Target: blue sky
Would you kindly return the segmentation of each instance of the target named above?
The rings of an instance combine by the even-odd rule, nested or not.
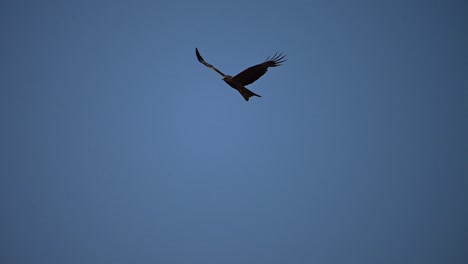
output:
[[[0,71],[0,212],[0,263],[465,263],[468,258],[468,139],[468,22],[466,1],[355,1],[3,1],[0,5],[1,58]],[[218,75],[195,60],[195,46],[207,61],[232,76],[279,51],[287,54],[287,63],[273,69],[248,88],[263,96],[247,102]]]

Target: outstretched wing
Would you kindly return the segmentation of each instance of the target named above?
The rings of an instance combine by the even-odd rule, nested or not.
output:
[[[284,59],[286,55],[276,53],[272,58],[268,57],[263,63],[250,67],[233,77],[233,81],[235,80],[245,86],[250,84],[256,81],[257,80],[266,73],[269,67],[276,67],[282,65],[280,64],[286,61],[286,59]]]
[[[215,71],[219,74],[223,76],[223,77],[227,75],[224,74],[213,66],[205,61],[200,54],[197,48],[196,49],[196,54],[198,61],[206,66],[211,69]]]

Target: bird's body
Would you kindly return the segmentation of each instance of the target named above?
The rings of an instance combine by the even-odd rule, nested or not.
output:
[[[261,97],[260,95],[256,94],[249,90],[243,85],[239,82],[232,78],[234,77],[227,75],[223,77],[223,81],[224,81],[230,86],[235,89],[243,96],[246,101],[248,101],[250,97],[254,96]]]
[[[226,75],[204,60],[201,56],[197,48],[196,49],[196,55],[199,62],[210,68],[215,71],[219,74],[223,76],[222,80],[226,82],[230,86],[238,91],[243,96],[246,101],[248,101],[250,97],[255,96],[261,97],[261,96],[244,87],[254,82],[266,73],[269,67],[273,67],[280,66],[285,60],[284,60],[285,55],[279,54],[275,54],[270,60],[269,56],[266,61],[260,64],[248,68],[235,76]]]

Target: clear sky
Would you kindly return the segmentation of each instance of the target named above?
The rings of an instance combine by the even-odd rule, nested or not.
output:
[[[468,263],[468,5],[466,1],[362,1],[244,1],[17,1],[0,3],[0,263],[305,263]],[[248,88],[261,95],[247,102],[217,74],[196,61],[195,46],[206,60],[231,76],[279,51],[287,54],[287,63],[273,69]]]

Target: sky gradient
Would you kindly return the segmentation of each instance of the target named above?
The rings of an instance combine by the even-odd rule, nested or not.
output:
[[[357,263],[468,263],[468,25],[466,1],[239,1],[3,1],[0,5],[0,134],[0,263]],[[286,53],[288,61],[273,69],[248,88],[261,95],[247,102],[217,74],[196,61],[195,46],[206,60],[226,74],[234,75],[278,52]]]

